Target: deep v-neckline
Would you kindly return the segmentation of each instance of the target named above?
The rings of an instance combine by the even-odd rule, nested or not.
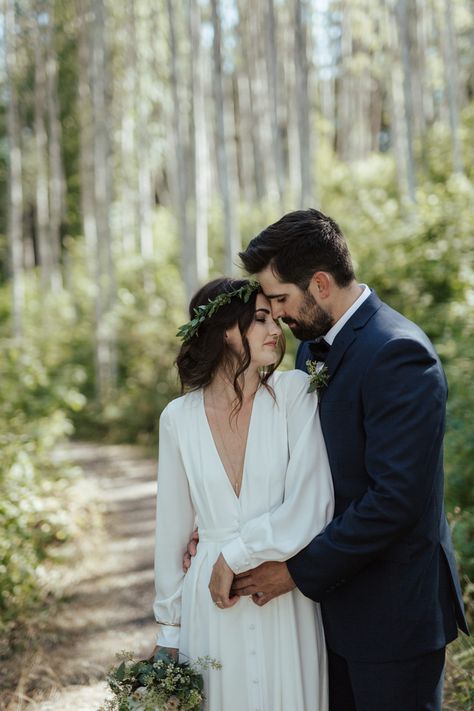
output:
[[[241,485],[239,494],[237,494],[232,484],[231,480],[220,455],[208,416],[204,400],[204,390],[201,388],[201,405],[208,434],[218,461],[219,463],[228,485],[234,497],[239,501],[241,498],[243,489],[245,485],[246,475],[247,458],[252,430],[252,425],[257,399],[262,388],[259,388],[255,394],[251,409],[248,426],[243,460]]]

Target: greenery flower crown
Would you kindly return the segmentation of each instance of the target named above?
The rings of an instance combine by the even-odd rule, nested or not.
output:
[[[187,342],[197,334],[200,326],[207,318],[211,318],[220,307],[231,302],[234,297],[240,298],[244,303],[248,303],[252,293],[258,290],[260,286],[258,282],[249,281],[243,287],[222,293],[213,299],[209,299],[208,303],[197,306],[194,310],[194,318],[181,326],[176,335],[182,339],[183,343]]]

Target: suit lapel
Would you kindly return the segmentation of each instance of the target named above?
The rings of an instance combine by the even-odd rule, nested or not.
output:
[[[358,331],[364,327],[374,314],[378,311],[382,303],[374,291],[371,294],[343,327],[336,337],[326,360],[326,365],[331,379],[340,364],[346,351],[358,337]]]

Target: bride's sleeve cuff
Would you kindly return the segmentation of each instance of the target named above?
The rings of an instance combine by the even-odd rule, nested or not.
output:
[[[244,572],[252,567],[252,563],[248,551],[240,537],[238,537],[224,545],[221,552],[227,563],[234,573],[237,574]]]
[[[179,648],[180,632],[180,628],[175,626],[163,625],[159,625],[159,630],[157,634],[156,644],[160,646],[171,648]]]

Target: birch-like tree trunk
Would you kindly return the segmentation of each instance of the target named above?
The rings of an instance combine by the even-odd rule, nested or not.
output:
[[[280,114],[278,80],[277,24],[274,4],[274,0],[268,0],[265,25],[266,29],[266,57],[268,81],[269,105],[271,122],[273,158],[275,169],[276,181],[279,200],[282,201],[285,191],[285,176],[283,150],[280,129]]]
[[[219,0],[211,0],[212,12],[212,22],[214,31],[213,44],[213,79],[217,159],[219,190],[222,202],[224,218],[225,262],[225,272],[230,275],[236,272],[235,259],[240,246],[240,242],[235,212],[236,205],[234,203],[235,197],[232,193],[231,186],[231,175],[229,162],[226,129],[226,107],[224,97],[221,39],[221,26]]]
[[[89,61],[93,48],[91,35],[92,31],[90,26],[92,17],[91,12],[90,0],[76,0],[77,14],[79,19],[78,40],[78,62],[79,66],[78,79],[78,103],[81,109],[78,113],[79,123],[79,163],[81,210],[86,249],[87,271],[90,278],[96,283],[98,279],[97,248],[97,228],[96,223],[94,186],[95,182],[94,157],[94,131],[91,86],[91,67]]]
[[[49,224],[50,240],[53,263],[59,265],[61,254],[61,225],[65,217],[65,181],[61,151],[61,138],[62,134],[59,114],[58,93],[58,66],[56,50],[54,43],[55,36],[54,17],[54,3],[49,0],[48,5],[48,24],[46,30],[46,83],[49,147]],[[59,266],[57,272],[59,278],[60,276]]]
[[[396,21],[393,9],[387,5],[384,20],[387,42],[385,69],[385,80],[389,88],[388,97],[391,141],[395,163],[399,194],[406,198],[408,192],[406,159],[407,155],[406,144],[403,87],[403,73],[401,65]]]
[[[189,213],[189,197],[187,189],[185,135],[183,123],[183,109],[180,98],[180,78],[178,72],[178,49],[176,31],[175,7],[172,0],[167,0],[169,28],[170,60],[170,77],[172,97],[172,124],[171,133],[173,140],[175,171],[175,181],[174,198],[175,210],[178,221],[181,244],[181,268],[188,302],[198,286],[196,244],[190,226]]]
[[[199,4],[196,0],[188,0],[189,25],[189,33],[193,59],[192,64],[191,88],[192,98],[193,117],[194,179],[194,202],[195,206],[194,215],[197,270],[197,276],[200,284],[207,282],[209,275],[208,232],[209,187],[209,157],[206,122],[204,86],[203,82],[206,68],[201,35],[201,20]]]
[[[139,227],[138,223],[137,166],[137,152],[136,141],[137,125],[136,106],[140,99],[138,92],[137,61],[137,53],[139,49],[137,45],[135,7],[135,0],[127,0],[123,5],[123,17],[128,27],[124,37],[124,54],[125,64],[123,68],[123,86],[118,99],[121,103],[120,141],[121,163],[120,205],[122,244],[124,254],[132,254],[136,252]]]
[[[451,134],[452,150],[453,172],[458,173],[464,172],[461,144],[459,134],[459,84],[458,80],[459,72],[453,14],[452,0],[444,0],[444,59],[445,81],[449,113],[449,119]]]
[[[284,74],[285,96],[283,103],[285,108],[285,115],[287,131],[285,145],[288,158],[289,197],[292,204],[301,204],[302,182],[300,150],[298,127],[298,108],[295,100],[296,92],[296,67],[294,61],[287,61],[284,65]],[[292,18],[292,8],[286,8],[286,20],[282,23],[283,29],[284,57],[295,57],[295,36]]]
[[[242,99],[240,107],[245,112],[245,117],[240,116],[243,124],[241,132],[241,138],[244,131],[248,134],[248,141],[243,142],[250,144],[247,156],[242,156],[242,161],[250,158],[252,165],[252,181],[255,188],[255,195],[258,203],[265,198],[264,171],[264,162],[262,154],[262,142],[259,127],[263,118],[258,112],[256,92],[256,84],[259,80],[256,69],[257,59],[254,49],[253,27],[256,23],[255,8],[250,8],[250,12],[247,4],[241,0],[238,4],[240,20],[239,25],[239,36],[243,74],[239,78]]]
[[[92,100],[94,123],[94,191],[98,276],[96,287],[96,382],[98,398],[104,402],[116,385],[117,371],[116,337],[113,311],[115,303],[115,278],[109,218],[111,190],[109,131],[108,124],[108,107],[106,87],[108,83],[108,70],[104,0],[93,0],[93,22],[92,26],[93,38],[92,69]]]
[[[336,145],[338,154],[343,161],[348,161],[352,159],[351,151],[353,107],[352,102],[353,91],[350,67],[353,54],[352,27],[352,14],[351,7],[346,0],[342,6],[342,13],[340,28],[341,35],[339,65],[337,84],[337,95],[336,108],[337,116]]]
[[[317,203],[314,189],[312,143],[310,125],[310,106],[308,94],[309,70],[307,51],[307,28],[305,16],[305,0],[294,0],[295,62],[296,96],[297,117],[301,178],[301,192],[299,203],[302,208],[307,208]]]
[[[35,149],[35,182],[36,232],[38,253],[41,270],[41,283],[44,291],[59,287],[60,283],[57,262],[55,262],[56,251],[53,245],[53,240],[50,227],[48,138],[45,119],[47,108],[46,83],[46,63],[45,52],[44,31],[39,19],[46,9],[43,2],[37,0],[35,7],[33,36],[35,65],[34,70],[34,127]]]
[[[411,76],[412,76],[412,66],[410,50],[409,18],[407,0],[397,0],[395,12],[396,16],[403,77],[404,132],[406,157],[405,159],[406,171],[407,193],[409,198],[412,202],[416,202],[416,189],[415,164],[413,146],[413,136],[414,114]]]
[[[4,8],[5,18],[4,29],[7,101],[8,164],[9,169],[8,182],[8,225],[7,230],[9,249],[12,304],[12,328],[14,337],[20,338],[22,334],[22,322],[24,295],[23,272],[22,224],[23,206],[22,169],[22,156],[20,123],[18,107],[18,97],[16,87],[17,63],[17,43],[15,25],[15,0],[5,0]]]
[[[144,29],[144,24],[150,21],[144,13],[144,7],[135,21],[136,25],[136,56],[137,90],[135,96],[135,113],[137,117],[136,136],[136,156],[138,167],[138,186],[137,191],[139,240],[140,252],[143,258],[149,260],[154,256],[152,221],[154,203],[152,173],[152,152],[150,148],[152,142],[151,131],[152,119],[150,113],[150,102],[147,90],[147,85],[149,81],[147,74],[149,70],[146,62],[141,38],[148,36]],[[153,280],[148,277],[147,282],[151,287]]]

